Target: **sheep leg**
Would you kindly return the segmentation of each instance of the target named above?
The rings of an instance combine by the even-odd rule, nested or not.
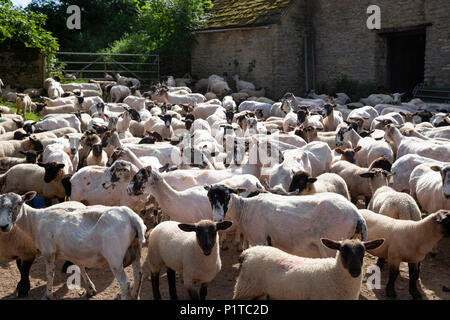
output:
[[[198,295],[197,290],[195,290],[192,279],[193,278],[185,274],[183,278],[184,285],[187,290],[189,297],[190,300],[199,300],[199,296]]]
[[[79,266],[81,275],[87,286],[86,293],[87,291],[87,296],[90,297],[94,296],[97,292],[95,286],[87,274],[84,266]]]
[[[376,263],[380,270],[381,271],[382,271],[385,263],[385,258],[378,258],[377,263]]]
[[[395,298],[396,297],[395,286],[395,282],[399,274],[399,264],[401,263],[390,263],[389,266],[389,279],[386,288],[386,296],[391,298]]]
[[[167,268],[167,276],[169,287],[169,292],[171,300],[178,300],[178,298],[176,288],[176,274],[174,270],[170,268]]]
[[[201,287],[199,292],[200,300],[205,300],[206,298],[207,293],[208,283],[203,283],[202,282]]]
[[[140,250],[138,248],[136,251],[136,256],[134,261],[133,262],[133,275],[134,281],[131,295],[133,299],[138,299],[138,298],[142,283],[143,273],[142,267],[140,262],[141,258]]]
[[[50,300],[52,297],[52,293],[54,277],[55,264],[54,266],[55,259],[55,255],[50,255],[52,256],[47,256],[45,257],[46,271],[47,282],[46,291],[42,299],[43,300]]]
[[[414,263],[408,263],[409,273],[409,291],[412,296],[415,300],[420,299],[422,299],[422,296],[417,287],[417,281],[419,277],[419,268],[418,264]]]
[[[153,294],[154,300],[161,300],[161,297],[159,289],[159,272],[151,272],[151,278]]]
[[[73,263],[69,261],[65,261],[64,266],[63,264],[62,271],[63,273],[67,273],[67,270],[69,266],[73,265]]]
[[[18,297],[21,298],[28,296],[28,293],[30,289],[29,272],[32,264],[34,260],[34,257],[32,260],[24,261],[20,260],[22,259],[17,259],[16,262],[21,275],[21,279],[18,284],[16,289],[18,293]]]
[[[121,262],[120,266],[115,267],[111,267],[112,272],[118,281],[120,286],[121,292],[121,299],[124,300],[128,300],[130,297],[130,284],[123,267]]]

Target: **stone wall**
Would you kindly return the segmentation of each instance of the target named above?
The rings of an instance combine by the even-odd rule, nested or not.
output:
[[[377,4],[381,9],[381,29],[411,27],[423,24],[432,23],[426,29],[425,76],[425,81],[436,86],[450,86],[450,19],[448,19],[450,10],[450,2],[446,0],[400,0],[396,1],[386,0],[375,1],[369,0],[345,0],[345,6],[334,1],[322,0],[315,0],[310,3],[314,16],[313,28],[315,33],[317,82],[332,81],[344,75],[359,81],[371,81],[386,87],[386,39],[373,30],[366,29],[367,16],[366,9],[370,4]]]
[[[20,88],[24,89],[29,88],[40,88],[43,86],[44,74],[44,59],[37,49],[27,48],[18,48],[5,44],[0,44],[0,77],[5,85],[10,85],[14,88]]]
[[[212,74],[222,75],[226,71],[229,76],[228,82],[231,88],[235,88],[235,83],[232,79],[233,74],[239,74],[241,79],[252,82],[258,87],[264,87],[273,88],[273,49],[275,34],[275,30],[272,26],[268,29],[260,28],[241,30],[231,30],[206,33],[198,33],[196,38],[197,42],[193,49],[191,56],[191,73],[201,78],[207,78]],[[269,94],[273,94],[270,90]]]

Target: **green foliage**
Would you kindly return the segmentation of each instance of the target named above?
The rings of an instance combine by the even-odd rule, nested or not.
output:
[[[41,120],[42,118],[43,117],[39,114],[34,112],[26,112],[26,120],[32,120],[37,122]],[[3,99],[1,97],[0,99],[0,105],[3,105],[8,107],[12,109],[17,113],[17,108],[16,104],[11,102],[1,100]]]
[[[204,15],[205,10],[211,7],[212,5],[210,0],[149,0],[139,7],[139,16],[134,27],[134,31],[123,36],[119,41],[115,41],[109,48],[108,52],[117,53],[157,53],[161,55],[181,54],[190,52],[191,46],[195,38],[194,33]]]
[[[58,43],[56,38],[48,31],[44,29],[47,17],[44,14],[32,12],[26,12],[13,6],[12,2],[8,0],[0,0],[0,43],[8,42],[17,45],[22,45],[26,47],[35,48],[39,49],[43,54],[58,50]]]
[[[320,83],[316,91],[317,93],[334,94],[340,92],[344,92],[350,97],[353,102],[359,101],[362,98],[367,98],[371,93],[380,93],[380,88],[373,82],[369,81],[361,82],[351,79],[344,75],[331,84],[326,82]]]
[[[88,52],[97,52],[106,47],[114,41],[119,39],[127,32],[133,31],[134,22],[139,14],[138,8],[145,2],[142,0],[41,0],[33,0],[26,9],[30,12],[37,12],[48,15],[47,26],[60,41],[61,51]],[[81,12],[81,30],[69,30],[66,25],[66,21],[69,16],[66,12],[68,6],[75,5],[80,6]]]

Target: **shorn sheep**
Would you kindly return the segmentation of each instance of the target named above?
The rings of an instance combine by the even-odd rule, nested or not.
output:
[[[176,285],[175,278],[177,272],[182,274],[184,285],[187,290],[191,300],[205,299],[207,294],[207,287],[221,269],[221,265],[218,230],[227,230],[232,224],[230,221],[216,222],[208,220],[202,220],[194,224],[180,224],[174,221],[166,221],[161,223],[153,229],[148,239],[148,259],[153,291],[154,299],[157,300],[161,299],[159,288],[159,275],[160,271],[163,266],[167,266],[167,276],[169,285],[170,299],[177,299]],[[194,282],[200,282],[201,286],[198,294],[194,287]]]
[[[94,295],[96,291],[95,287],[86,272],[85,268],[102,267],[109,266],[120,285],[122,299],[137,298],[139,293],[142,277],[140,258],[142,245],[145,241],[146,227],[140,217],[130,209],[126,207],[115,207],[93,206],[67,212],[59,208],[34,209],[24,204],[36,196],[36,192],[32,191],[22,196],[12,193],[0,196],[3,205],[0,217],[3,232],[10,232],[16,225],[29,235],[42,256],[46,266],[47,285],[43,299],[51,299],[53,290],[54,266],[55,259],[68,260],[79,266],[81,274],[87,285],[87,295]],[[134,283],[132,290],[124,269],[123,268],[133,263]]]
[[[399,273],[399,268],[400,262],[408,262],[410,283],[409,288],[410,293],[414,299],[421,299],[421,294],[417,288],[417,281],[419,277],[420,263],[424,258],[428,254],[441,238],[450,236],[450,211],[446,210],[441,210],[429,215],[425,218],[419,221],[399,220],[378,214],[368,210],[360,210],[368,226],[368,239],[376,239],[381,237],[385,239],[384,244],[378,248],[373,248],[367,252],[380,258],[387,259],[389,266],[389,279],[386,288],[386,295],[389,297],[396,297],[395,287],[395,281]]]
[[[277,248],[266,246],[255,246],[244,251],[240,258],[241,267],[234,291],[233,299],[238,300],[260,298],[266,296],[272,299],[287,300],[356,300],[359,296],[362,279],[362,265],[365,251],[378,248],[383,243],[384,239],[362,242],[357,239],[352,240],[336,241],[320,238],[322,245],[333,250],[338,250],[336,258],[304,258],[289,254]]]

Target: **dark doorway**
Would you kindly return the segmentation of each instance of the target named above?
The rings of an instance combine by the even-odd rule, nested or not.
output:
[[[387,84],[391,92],[406,92],[409,97],[416,85],[423,82],[424,78],[425,43],[425,29],[420,29],[418,30],[403,32],[395,32],[387,34],[387,46],[388,50],[387,55]]]

